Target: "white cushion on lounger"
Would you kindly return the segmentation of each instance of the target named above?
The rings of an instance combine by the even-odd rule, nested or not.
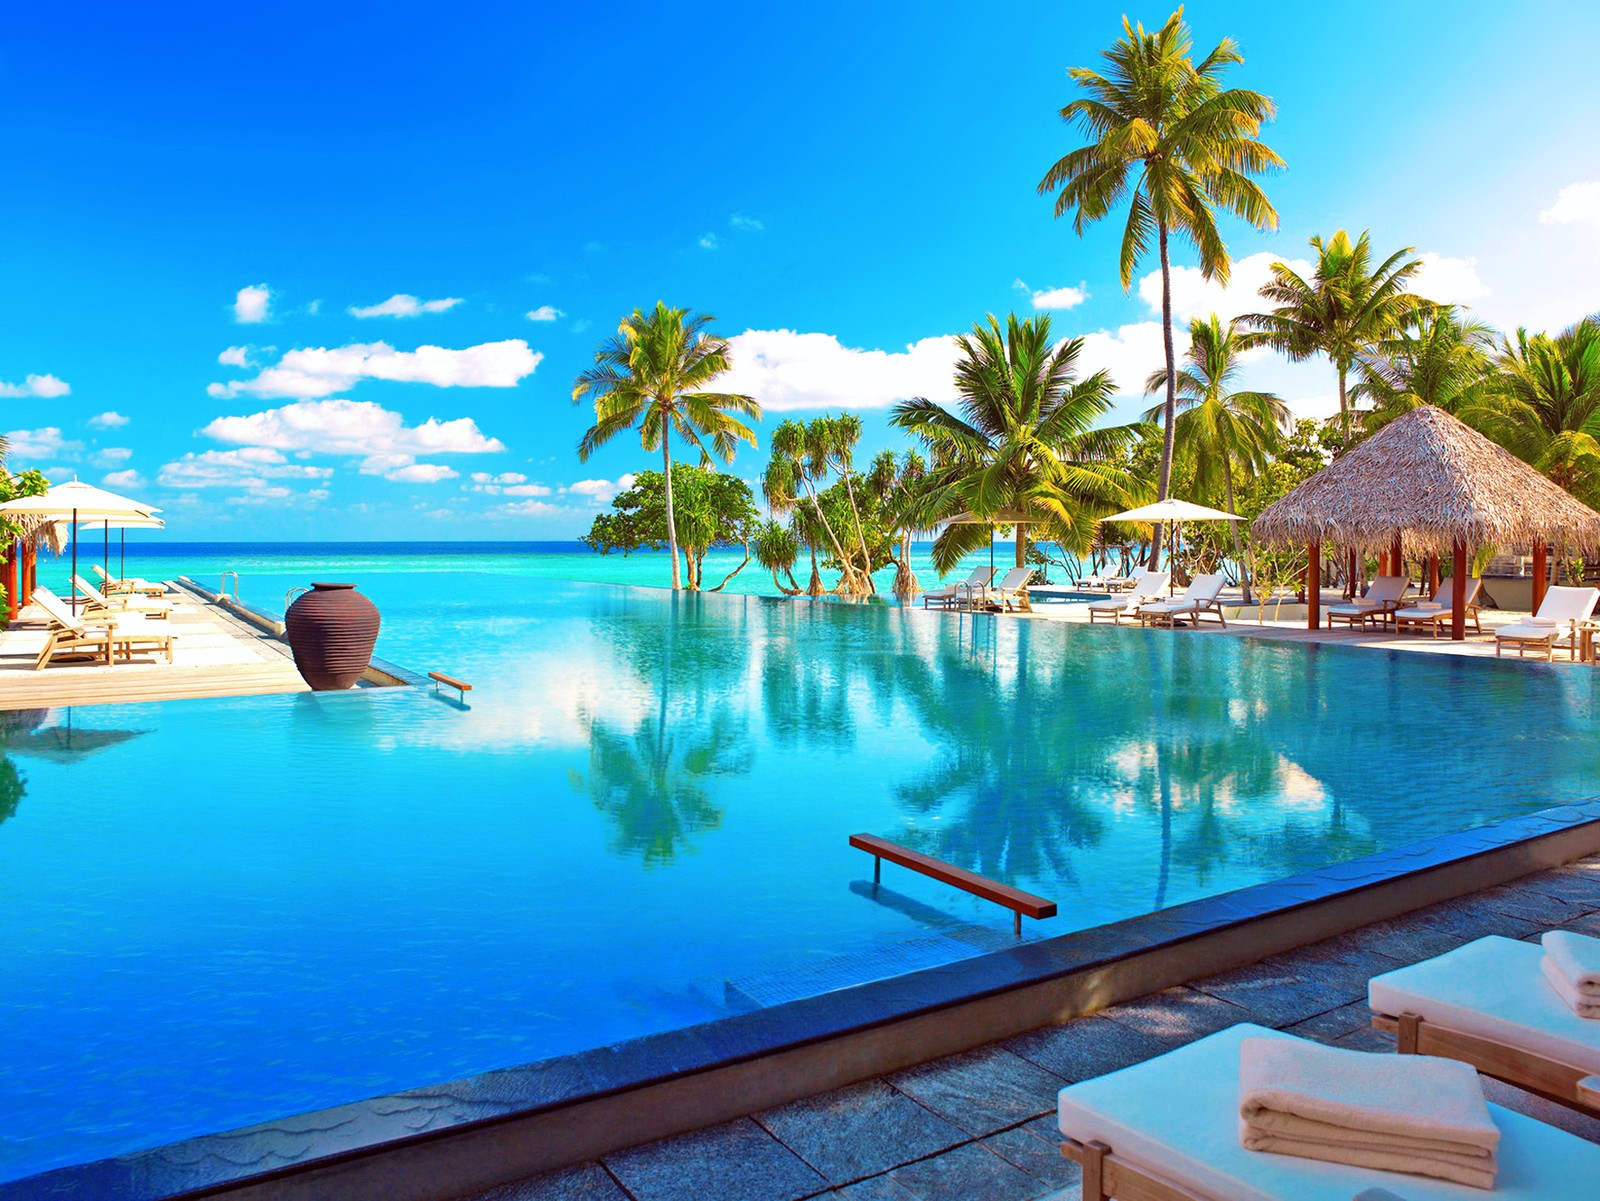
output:
[[[1537,626],[1525,622],[1500,627],[1495,630],[1495,636],[1501,640],[1524,641],[1547,641],[1564,634],[1563,628],[1552,625]]]
[[[1369,1005],[1373,1010],[1393,1017],[1408,1011],[1468,1034],[1515,1046],[1593,1073],[1600,1073],[1600,1021],[1577,1017],[1549,987],[1540,970],[1541,945],[1490,935],[1430,960],[1374,977],[1369,984]]]
[[[1560,1130],[1491,1104],[1489,1113],[1502,1134],[1497,1181],[1492,1192],[1443,1181],[1245,1150],[1239,1143],[1240,1042],[1247,1037],[1288,1038],[1293,1036],[1243,1023],[1141,1064],[1062,1089],[1057,1106],[1062,1135],[1084,1142],[1106,1142],[1115,1157],[1215,1201],[1348,1201],[1368,1188],[1384,1188],[1411,1201],[1590,1201],[1600,1172],[1600,1147]]]

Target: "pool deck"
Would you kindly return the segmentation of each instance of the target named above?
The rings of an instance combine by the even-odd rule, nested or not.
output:
[[[1600,855],[1356,930],[1070,1021],[699,1131],[613,1153],[602,1158],[461,1199],[467,1201],[796,1201],[806,1198],[860,1201],[1065,1201],[1079,1197],[1079,1169],[1060,1155],[1054,1115],[1058,1089],[1155,1056],[1238,1022],[1254,1022],[1334,1045],[1363,1050],[1394,1051],[1393,1037],[1371,1030],[1365,999],[1368,979],[1490,934],[1532,940],[1554,928],[1600,936]],[[1600,1121],[1485,1077],[1488,1099],[1600,1143]]]
[[[37,606],[24,607],[17,620],[0,632],[0,711],[68,705],[159,701],[184,698],[259,695],[309,691],[296,670],[288,647],[280,640],[199,595],[169,582],[170,623],[176,639],[172,664],[160,653],[142,653],[110,667],[99,664],[55,664],[35,671],[37,657],[46,640],[47,620]]]

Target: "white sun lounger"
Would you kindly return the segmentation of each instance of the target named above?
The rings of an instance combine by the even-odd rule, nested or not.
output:
[[[1578,647],[1578,627],[1591,617],[1600,599],[1600,591],[1586,587],[1558,586],[1549,588],[1536,614],[1495,630],[1497,658],[1506,643],[1516,645],[1520,659],[1530,647],[1544,651],[1547,660],[1553,660],[1556,647],[1565,646],[1576,658]]]
[[[135,593],[156,597],[165,596],[168,590],[165,585],[140,578],[132,578],[118,579],[110,576],[108,572],[98,564],[93,564],[91,569],[101,581],[105,592],[109,594]]]
[[[1540,969],[1541,945],[1489,935],[1435,958],[1375,977],[1368,984],[1374,1027],[1398,1033],[1401,1051],[1459,1059],[1490,1075],[1582,1110],[1600,1113],[1600,1021],[1578,1017],[1547,985]]]
[[[1397,576],[1378,576],[1372,582],[1365,597],[1349,602],[1329,606],[1325,609],[1327,626],[1331,629],[1337,621],[1353,628],[1363,628],[1368,621],[1377,621],[1380,625],[1387,624],[1410,586],[1409,578]]]
[[[1014,609],[1022,610],[1029,609],[1027,584],[1035,569],[1028,566],[1010,569],[997,587],[986,586],[981,589],[975,603],[998,605],[1002,611]]]
[[[1438,637],[1441,629],[1451,623],[1453,599],[1448,579],[1441,588],[1438,596],[1432,600],[1420,600],[1405,605],[1395,611],[1396,633],[1405,632],[1408,627],[1416,629],[1428,628],[1434,638]],[[1482,585],[1482,578],[1474,577],[1466,580],[1466,594],[1464,608],[1465,620],[1471,623],[1476,633],[1482,633],[1479,617],[1479,607],[1476,601]]]
[[[1218,599],[1226,581],[1221,573],[1195,575],[1183,597],[1144,603],[1138,613],[1142,625],[1158,624],[1176,625],[1178,619],[1186,617],[1198,624],[1202,613],[1211,612],[1225,628],[1226,622]]]
[[[1136,580],[1132,589],[1127,593],[1089,602],[1088,608],[1091,625],[1102,616],[1109,616],[1114,623],[1118,623],[1125,617],[1136,618],[1142,605],[1159,599],[1168,586],[1171,573],[1146,569]]]
[[[171,602],[134,593],[124,593],[110,598],[80,576],[74,575],[71,582],[87,597],[87,604],[79,611],[88,616],[98,612],[109,613],[113,615],[137,614],[147,617],[164,619],[169,616],[172,608]]]
[[[976,591],[986,587],[993,577],[997,569],[990,567],[980,567],[974,569],[966,580],[935,590],[923,593],[924,608],[930,607],[930,601],[934,605],[945,608],[954,607],[968,602]]]
[[[36,671],[54,659],[66,657],[72,645],[90,646],[97,642],[105,642],[108,648],[105,662],[110,666],[119,649],[124,659],[130,659],[135,647],[163,651],[169,663],[173,662],[175,638],[165,627],[167,623],[151,623],[141,616],[102,613],[83,616],[74,615],[56,595],[44,588],[35,588],[32,600],[45,612],[51,623],[50,634],[36,664]]]
[[[1064,1153],[1085,1165],[1082,1198],[1092,1201],[1286,1201],[1350,1201],[1369,1190],[1383,1190],[1410,1201],[1593,1201],[1600,1174],[1600,1146],[1496,1105],[1487,1107],[1502,1136],[1497,1152],[1498,1175],[1492,1192],[1424,1177],[1245,1150],[1240,1144],[1240,1042],[1245,1038],[1291,1038],[1295,1036],[1242,1023],[1143,1063],[1062,1089],[1057,1111]]]

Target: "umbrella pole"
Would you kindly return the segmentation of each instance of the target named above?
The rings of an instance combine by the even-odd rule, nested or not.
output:
[[[102,567],[108,569],[109,565],[109,521],[103,527],[103,548]]]
[[[119,571],[119,579],[126,579],[126,526],[121,529],[121,541]]]
[[[72,570],[73,578],[71,582],[72,611],[77,612],[77,585],[76,580],[78,568],[77,564],[78,544],[78,511],[75,507],[73,511],[72,564]]]

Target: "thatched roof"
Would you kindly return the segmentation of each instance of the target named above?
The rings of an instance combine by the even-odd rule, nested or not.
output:
[[[1438,408],[1425,405],[1392,422],[1262,512],[1250,527],[1256,540],[1267,546],[1304,546],[1313,541],[1365,550],[1384,549],[1398,532],[1409,549],[1448,555],[1459,538],[1472,550],[1490,545],[1508,551],[1530,546],[1538,539],[1582,553],[1600,549],[1600,516],[1511,453]]]

